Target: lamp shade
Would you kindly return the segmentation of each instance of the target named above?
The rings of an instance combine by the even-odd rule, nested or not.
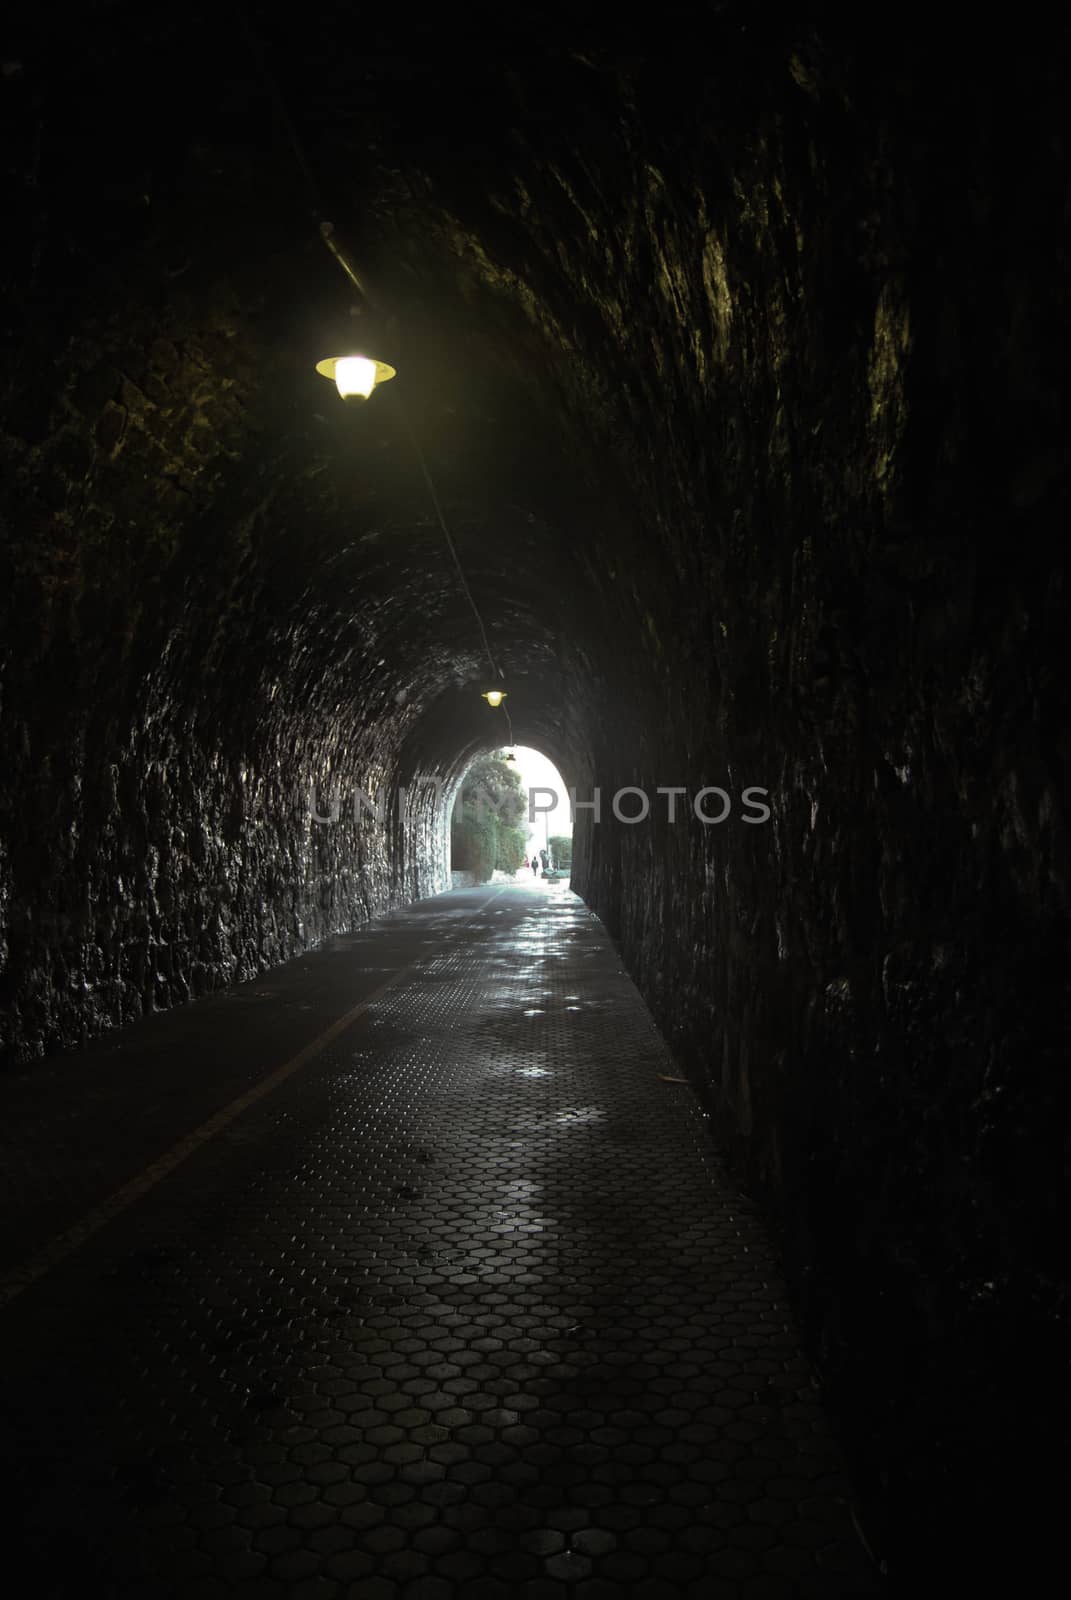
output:
[[[360,403],[368,399],[378,385],[391,379],[396,375],[396,369],[388,364],[357,352],[346,355],[326,358],[317,363],[316,369],[319,374],[335,382],[339,395],[346,401]]]

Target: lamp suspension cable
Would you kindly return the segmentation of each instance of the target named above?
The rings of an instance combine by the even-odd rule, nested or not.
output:
[[[296,163],[304,178],[309,194],[311,213],[323,241],[362,300],[372,311],[377,309],[369,292],[347,255],[335,239],[333,224],[325,219],[319,188],[260,41],[250,23],[244,7],[239,7],[239,15],[249,48],[267,88],[280,120],[287,133]],[[396,400],[425,481],[437,520],[456,570],[460,585],[475,618],[493,679],[504,680],[504,675],[495,658],[481,613],[473,595],[442,508],[426,458],[401,395]],[[500,708],[505,712],[511,746],[514,741],[509,713],[503,702]]]
[[[456,568],[460,584],[476,620],[493,677],[501,680],[504,676],[495,660],[483,619],[469,585],[453,539],[448,527],[426,458],[401,397],[396,399],[416,455],[419,462],[440,527]]]

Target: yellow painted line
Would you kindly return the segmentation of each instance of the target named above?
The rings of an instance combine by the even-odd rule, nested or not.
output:
[[[301,1051],[176,1144],[173,1148],[51,1242],[26,1263],[0,1276],[0,1308],[9,1303],[61,1261],[73,1254],[84,1242],[141,1197],[255,1103],[264,1098],[323,1051],[381,997],[414,970],[412,964],[395,974],[311,1041]],[[505,891],[500,888],[475,910],[477,914]]]

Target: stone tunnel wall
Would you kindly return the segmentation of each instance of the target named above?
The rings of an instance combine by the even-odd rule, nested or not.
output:
[[[337,611],[330,589],[345,581],[346,549],[326,561],[312,534],[293,536],[307,508],[239,470],[248,398],[235,348],[234,308],[168,301],[162,307],[132,305],[73,332],[60,361],[49,335],[23,353],[22,375],[36,366],[56,386],[50,395],[25,386],[11,398],[3,443],[6,502],[4,562],[6,673],[2,854],[3,1056],[8,1063],[84,1042],[105,1029],[252,975],[385,908],[439,890],[445,883],[445,850],[431,791],[416,786],[400,752],[418,709],[386,653],[406,602],[366,587],[359,615]],[[361,789],[387,808],[384,826],[352,807]]]
[[[1056,265],[1069,186],[1061,148],[1023,99],[984,105],[952,77],[911,83],[912,105],[886,83],[855,84],[852,105],[797,62],[801,117],[764,122],[734,172],[704,189],[724,152],[700,146],[691,184],[649,167],[632,269],[572,259],[565,270],[589,297],[584,340],[605,339],[603,372],[633,336],[647,358],[621,380],[639,428],[621,470],[637,540],[605,559],[607,602],[632,650],[610,673],[610,715],[592,740],[605,820],[582,830],[573,882],[609,925],[632,972],[706,1099],[745,1187],[773,1205],[810,1340],[862,1465],[870,1537],[920,1574],[954,1529],[959,1562],[987,1561],[1024,1508],[1041,1520],[1056,1502],[1020,1464],[1067,1435],[1064,1345],[1070,1304],[1059,1239],[1069,1197],[1067,1144],[1068,896],[1065,526],[1068,508],[1065,379],[1048,337],[1067,322],[1066,286]],[[605,818],[605,797],[627,783],[652,795],[658,785],[723,784],[735,798],[727,823],[621,826]],[[1052,1407],[1028,1416],[1014,1373],[1025,1349]],[[748,783],[771,790],[771,822],[747,826],[736,802]],[[592,235],[608,218],[587,211]]]
[[[1067,330],[1065,148],[1052,120],[1061,66],[1022,61],[997,97],[982,93],[998,63],[954,50],[837,61],[820,50],[793,54],[765,81],[760,110],[703,97],[677,60],[636,99],[623,138],[587,131],[582,155],[544,129],[513,185],[487,170],[430,185],[446,245],[494,297],[512,301],[560,359],[553,380],[600,478],[596,517],[577,531],[580,604],[559,648],[559,705],[581,708],[563,747],[603,793],[603,820],[580,825],[572,881],[605,921],[702,1095],[744,1185],[772,1209],[814,1351],[861,1467],[869,1536],[921,1575],[942,1545],[961,1568],[996,1560],[1004,1530],[1055,1513],[1053,1492],[1020,1465],[1061,1447],[1068,1421],[1064,1340],[1071,1303],[1059,1238],[1067,1207],[1068,691],[1063,655],[1068,478],[1066,380],[1053,329]],[[721,826],[616,823],[608,800],[626,784],[654,796],[658,787],[721,785],[733,795],[733,817]],[[1050,1402],[1028,1416],[1013,1375],[1025,1349]],[[657,136],[670,98],[704,107],[674,144]],[[771,821],[748,826],[738,804],[748,784],[770,790]]]

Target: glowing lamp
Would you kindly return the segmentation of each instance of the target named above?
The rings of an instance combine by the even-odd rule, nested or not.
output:
[[[488,703],[491,707],[496,708],[501,705],[502,701],[506,698],[506,692],[497,689],[485,692],[482,696]]]
[[[396,369],[383,362],[359,355],[349,355],[344,357],[327,358],[317,363],[316,369],[319,374],[334,381],[342,399],[351,403],[364,403],[378,385],[396,376]]]

